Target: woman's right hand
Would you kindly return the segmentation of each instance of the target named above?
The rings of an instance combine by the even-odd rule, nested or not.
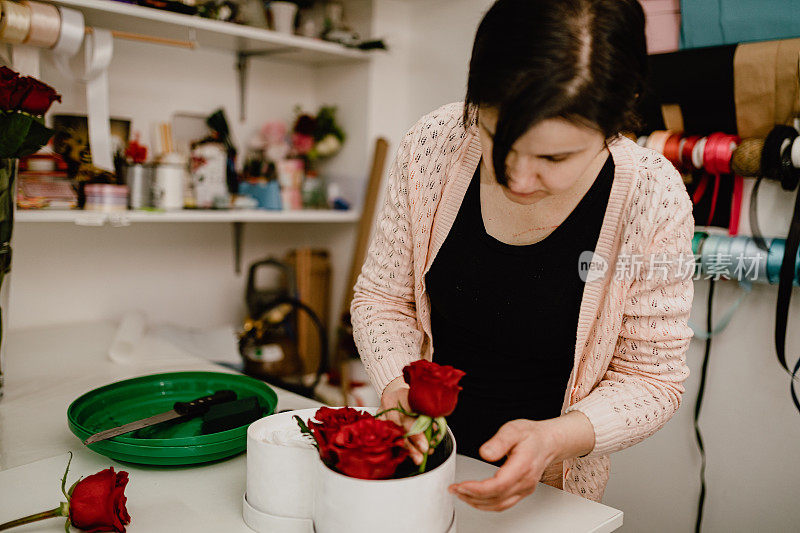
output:
[[[411,412],[408,402],[408,396],[409,388],[401,375],[388,384],[384,390],[381,399],[381,410],[396,408],[400,404],[407,412]],[[415,464],[419,465],[422,461],[424,454],[428,452],[428,445],[424,432],[410,437],[405,441],[411,458]],[[394,422],[403,427],[406,431],[410,430],[415,421],[415,419],[395,410],[384,413],[381,417]]]

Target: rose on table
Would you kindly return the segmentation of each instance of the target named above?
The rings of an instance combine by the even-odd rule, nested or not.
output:
[[[115,472],[112,467],[78,480],[66,491],[66,481],[72,458],[72,452],[62,479],[61,489],[67,501],[60,504],[57,508],[0,524],[0,531],[41,520],[66,516],[65,529],[68,533],[71,526],[89,532],[110,532],[125,533],[125,526],[132,521],[126,507],[127,499],[124,494],[125,488],[129,480],[127,471]]]

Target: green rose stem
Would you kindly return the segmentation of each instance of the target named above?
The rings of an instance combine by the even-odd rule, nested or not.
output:
[[[386,413],[392,411],[397,411],[407,416],[417,417],[418,421],[417,423],[421,422],[420,418],[426,418],[428,421],[424,431],[428,445],[428,452],[424,454],[423,459],[419,467],[418,474],[424,473],[426,468],[427,460],[433,449],[441,440],[445,426],[445,421],[444,417],[439,417],[435,419],[406,411],[399,402],[397,407],[386,409],[378,412],[375,416],[375,419]],[[435,436],[433,432],[433,423],[434,419],[439,427]],[[417,434],[412,427],[412,434]]]
[[[65,530],[69,532],[70,521],[69,518],[70,513],[68,502],[62,502],[57,508],[47,511],[42,512],[1,524],[0,525],[0,531],[12,528],[18,526],[46,519],[60,517],[68,517],[65,526]],[[80,480],[76,481],[68,491],[66,489],[66,481],[73,455],[70,450],[68,463],[61,481],[61,490],[65,497],[69,500],[74,489]]]
[[[18,526],[46,519],[58,517],[65,517],[69,516],[69,505],[64,501],[59,507],[51,510],[38,513],[25,517],[1,524],[0,525],[0,531],[9,529]]]
[[[432,435],[433,424],[430,424],[426,429],[424,433],[426,437],[428,444],[428,451],[423,455],[423,459],[419,467],[418,474],[424,473],[426,468],[427,460],[433,448]]]

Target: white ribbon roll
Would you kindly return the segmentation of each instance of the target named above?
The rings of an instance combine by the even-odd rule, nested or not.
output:
[[[28,6],[20,4],[7,0],[0,1],[0,40],[13,44],[21,44],[27,37],[30,30],[31,22],[31,12]]]
[[[58,39],[52,49],[54,62],[59,71],[68,79],[75,80],[74,69],[70,65],[70,59],[78,53],[83,43],[85,35],[85,24],[82,12],[67,8],[59,7],[59,11],[61,22]]]
[[[23,45],[13,45],[12,60],[13,66],[19,73],[37,78],[40,76],[40,47],[50,48],[56,44],[59,36],[61,21],[59,11],[55,6],[38,2],[25,0],[21,4],[29,10],[30,16],[29,29]]]
[[[31,14],[31,21],[30,30],[25,42],[26,45],[49,48],[54,46],[58,40],[61,23],[61,18],[57,7],[39,2],[25,0],[23,4],[29,7]]]
[[[85,34],[85,25],[83,15],[81,12],[67,8],[58,7],[61,21],[58,38],[55,45],[51,49],[53,53],[53,62],[62,75],[69,80],[80,81],[76,77],[74,73],[78,69],[71,66],[70,61],[79,51],[83,43]]]
[[[61,22],[58,39],[52,49],[55,54],[68,57],[74,56],[79,50],[84,39],[85,31],[85,24],[82,12],[67,8],[59,7]]]
[[[91,33],[85,35],[84,44],[84,58],[83,71],[79,74],[75,74],[80,70],[70,63],[69,58],[64,54],[56,54],[54,58],[59,70],[67,77],[86,84],[86,93],[89,141],[92,163],[95,167],[114,172],[110,133],[109,95],[107,70],[113,56],[113,36],[109,30],[95,28]]]

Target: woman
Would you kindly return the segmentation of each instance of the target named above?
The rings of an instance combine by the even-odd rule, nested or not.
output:
[[[678,408],[688,370],[684,358],[692,334],[687,324],[693,294],[691,261],[692,207],[678,172],[660,156],[623,137],[620,132],[635,130],[637,97],[642,90],[646,61],[643,11],[636,0],[499,0],[486,14],[477,32],[470,65],[466,103],[445,106],[422,119],[405,135],[390,173],[388,193],[352,304],[354,335],[361,357],[385,408],[408,403],[402,368],[415,359],[426,358],[465,370],[458,408],[449,419],[461,453],[502,464],[492,479],[454,484],[450,490],[477,509],[505,510],[533,491],[539,480],[599,502],[609,477],[609,454],[641,441],[659,429]],[[415,462],[425,453],[424,439],[414,438],[409,445]],[[393,411],[396,422],[410,424]]]

